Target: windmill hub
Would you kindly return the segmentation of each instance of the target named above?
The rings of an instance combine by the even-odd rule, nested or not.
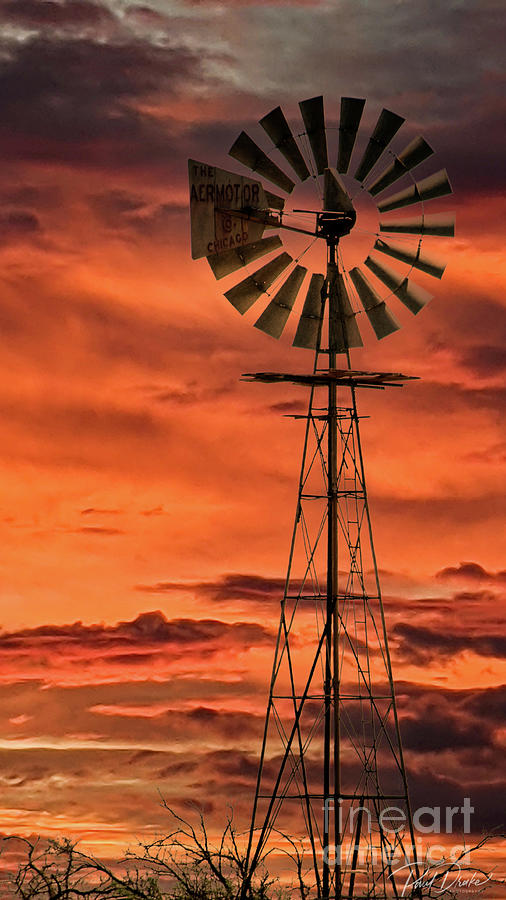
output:
[[[317,215],[317,234],[325,239],[330,243],[337,244],[340,238],[350,233],[351,230],[355,224],[357,216],[355,210],[344,213],[329,211],[322,212]]]

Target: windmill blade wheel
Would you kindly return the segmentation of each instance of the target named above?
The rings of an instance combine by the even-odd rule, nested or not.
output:
[[[251,323],[270,338],[280,339],[294,317],[292,346],[317,351],[330,342],[334,353],[347,354],[372,336],[381,340],[402,328],[401,309],[417,314],[428,304],[431,294],[411,277],[412,270],[440,279],[446,267],[429,246],[435,238],[452,238],[455,227],[454,213],[426,211],[428,202],[451,194],[451,186],[445,168],[420,178],[413,174],[435,154],[431,145],[420,135],[408,141],[402,136],[405,117],[384,107],[376,117],[369,115],[364,98],[342,97],[338,111],[335,101],[325,103],[322,95],[299,101],[299,116],[291,117],[278,105],[261,117],[258,124],[240,132],[228,153],[246,172],[242,174],[219,169],[211,165],[189,161],[193,257],[206,257],[216,279],[228,279],[225,297],[243,316],[257,303],[263,306]],[[337,246],[345,264],[347,249],[353,246],[355,227],[361,224],[352,197],[365,190],[378,208],[377,236],[363,262],[347,271],[337,259]],[[295,197],[301,184],[313,181],[321,199],[309,210],[299,210]],[[320,267],[327,272],[313,271],[317,245],[321,245]],[[399,218],[396,210],[416,206],[412,214]],[[394,268],[383,259],[389,256]]]

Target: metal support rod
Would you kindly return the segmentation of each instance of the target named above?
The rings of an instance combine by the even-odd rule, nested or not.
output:
[[[359,848],[360,842],[364,799],[363,796],[360,800],[357,823],[355,834],[352,861],[349,882],[349,888],[348,892],[350,897],[353,897],[356,872],[359,853]]]
[[[335,385],[328,384],[328,428],[327,432],[328,442],[327,513],[327,575],[326,598],[326,617],[327,637],[325,647],[324,710],[323,787],[324,798],[323,815],[323,864],[322,868],[323,900],[330,900],[330,787],[331,723],[333,641],[332,636],[333,614],[333,592],[334,586],[332,576],[333,537],[331,523],[334,514],[332,493],[333,485],[333,473],[336,467],[336,445],[337,437],[335,425],[335,416],[331,412],[333,400],[335,406]],[[331,366],[330,333],[330,324],[333,308],[330,281],[328,275],[329,268],[327,266],[327,282],[329,329],[329,370]],[[328,244],[328,257],[330,258],[331,248]]]
[[[337,390],[336,383],[330,383],[328,389],[328,484],[327,517],[328,544],[327,551],[327,615],[330,620],[328,632],[325,690],[325,765],[324,794],[330,796],[330,781],[332,785],[334,816],[333,840],[335,856],[334,869],[334,895],[337,900],[341,898],[341,829],[340,825],[341,807],[339,692],[339,619],[338,596],[338,456]],[[329,286],[328,316],[329,326],[329,369],[335,369],[337,356],[335,323],[339,316],[336,295],[331,286],[334,279],[328,278]],[[337,266],[336,243],[328,241],[328,273]],[[330,737],[332,732],[332,779],[330,773]],[[326,876],[330,883],[329,863],[326,864]],[[325,900],[330,896],[328,882],[328,893],[324,892]],[[328,832],[326,847],[330,845]]]

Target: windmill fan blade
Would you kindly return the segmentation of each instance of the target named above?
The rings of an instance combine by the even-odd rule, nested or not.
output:
[[[288,253],[284,252],[258,270],[225,293],[225,298],[243,315],[287,267],[292,262],[292,258]]]
[[[376,276],[380,280],[388,287],[392,290],[395,295],[413,314],[417,314],[432,298],[426,290],[412,282],[406,277],[399,276],[395,271],[384,265],[373,257],[368,256],[364,263]]]
[[[288,193],[293,190],[295,183],[273,162],[270,159],[260,147],[243,131],[236,140],[229,152],[229,155],[236,159],[251,170],[258,173]]]
[[[452,213],[440,213],[442,214],[422,215],[417,218],[400,220],[391,222],[380,221],[380,231],[383,232],[438,236],[453,237],[455,230],[455,215]]]
[[[350,276],[359,296],[368,318],[378,339],[382,339],[400,328],[400,326],[393,314],[388,310],[385,303],[365,277],[357,266],[350,271]]]
[[[326,168],[324,182],[324,210],[354,213],[354,208],[337,172],[335,168]]]
[[[437,278],[441,278],[445,269],[445,264],[421,254],[419,246],[415,253],[407,249],[401,245],[393,245],[379,239],[377,239],[373,249],[383,253],[408,264]]]
[[[272,141],[288,162],[302,182],[310,176],[309,170],[283,113],[280,107],[278,106],[260,120],[260,124],[269,136]]]
[[[417,137],[397,156],[394,161],[373,183],[368,189],[369,193],[373,196],[375,196],[399,179],[407,172],[413,169],[432,155],[434,151],[426,141],[421,137]]]
[[[210,266],[216,279],[218,280],[246,265],[282,246],[282,240],[276,235],[242,247],[207,257]]]
[[[267,201],[268,207],[271,209],[276,209],[282,211],[285,205],[285,199],[280,197],[279,196],[264,189],[264,193]]]
[[[279,338],[283,331],[293,306],[302,283],[307,272],[307,268],[297,265],[280,288],[259,318],[255,323],[255,327],[275,338]]]
[[[326,138],[323,99],[322,95],[299,103],[301,113],[310,143],[318,175],[322,174],[328,165],[327,145]]]
[[[344,352],[347,348],[364,346],[356,320],[356,315],[352,307],[344,281],[343,277],[335,267],[330,276],[329,295],[338,301],[329,307],[335,310],[337,315],[331,315],[329,322],[329,345],[339,352]]]
[[[418,202],[440,197],[453,193],[448,178],[447,173],[444,169],[410,186],[404,190],[378,203],[378,211],[385,212],[404,207]]]
[[[354,177],[359,181],[362,182],[378,160],[405,120],[404,118],[384,108],[380,115],[356,172]]]
[[[322,291],[325,280],[324,274],[312,274],[302,312],[293,343],[293,347],[312,349],[316,349],[317,345],[322,316],[323,306]]]
[[[366,100],[364,99],[341,97],[341,105],[339,131],[339,144],[337,166],[338,173],[347,173],[359,126]]]

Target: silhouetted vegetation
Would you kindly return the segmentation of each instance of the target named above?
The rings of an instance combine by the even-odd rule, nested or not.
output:
[[[293,885],[282,886],[277,877],[270,875],[266,864],[268,853],[262,858],[254,873],[247,873],[244,836],[238,834],[230,817],[217,843],[210,840],[203,816],[199,815],[196,827],[166,807],[175,822],[175,828],[168,834],[151,842],[139,844],[137,851],[129,851],[123,858],[113,862],[107,862],[87,853],[68,839],[48,840],[13,837],[4,839],[4,846],[15,840],[17,850],[22,849],[22,860],[17,870],[11,877],[4,875],[2,897],[24,900],[287,900],[296,896],[303,900],[316,897],[309,883],[311,866],[306,873],[303,854],[297,845],[283,834],[283,841],[291,849],[287,853],[294,867]],[[402,894],[407,898],[442,898],[448,900],[462,895],[462,888],[457,885],[457,875],[464,879],[467,872],[488,877],[483,889],[504,882],[491,877],[478,866],[468,863],[469,855],[483,847],[492,838],[505,836],[488,834],[464,851],[456,861],[439,862],[437,869],[420,863],[420,873],[425,884],[422,888],[414,886]],[[474,893],[481,893],[477,886]]]
[[[286,893],[275,878],[270,876],[263,862],[250,880],[246,877],[245,860],[232,819],[228,822],[218,842],[211,842],[202,815],[196,827],[171,811],[177,827],[168,834],[149,843],[140,844],[137,851],[129,851],[124,858],[111,863],[97,858],[80,849],[78,845],[67,839],[43,841],[17,837],[12,839],[21,842],[24,858],[13,878],[10,896],[30,900],[133,900],[236,900],[243,895],[248,900],[280,900]]]

